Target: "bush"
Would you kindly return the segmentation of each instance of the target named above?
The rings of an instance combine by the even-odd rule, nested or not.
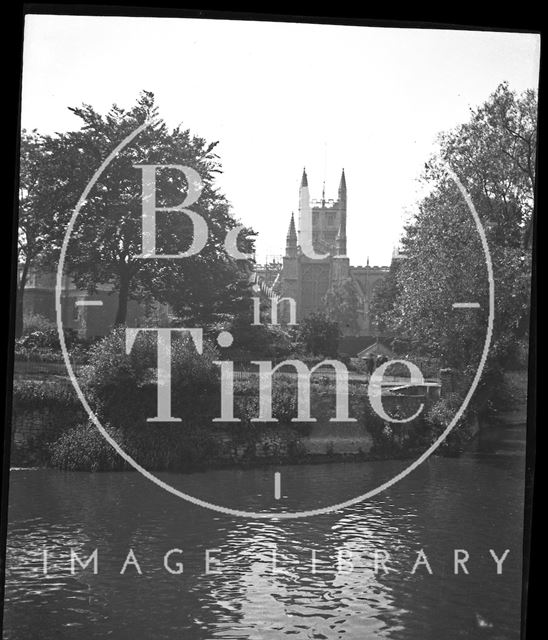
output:
[[[502,412],[514,409],[514,394],[504,370],[496,366],[489,357],[472,399],[471,404],[472,409],[476,412],[481,420],[487,420],[497,416]],[[476,371],[472,366],[466,369],[461,381],[460,388],[463,394],[468,387]]]
[[[203,467],[219,459],[222,454],[222,447],[212,434],[197,430],[189,432],[182,429],[180,425],[151,425],[132,431],[111,427],[107,425],[106,429],[120,447],[142,466],[152,471],[188,471]],[[63,470],[80,471],[112,471],[133,469],[115,450],[107,441],[94,424],[86,423],[77,426],[64,433],[50,447],[51,456],[49,464]]]
[[[13,390],[13,406],[11,427],[12,445],[10,460],[11,465],[35,466],[49,463],[50,453],[49,446],[60,434],[73,427],[76,422],[85,419],[86,414],[71,386],[63,381],[26,381],[15,380]]]
[[[53,381],[15,380],[13,388],[13,403],[15,408],[17,405],[36,406],[37,408],[52,407],[81,407],[80,402],[72,386],[64,382]]]
[[[34,332],[46,332],[56,328],[55,322],[42,315],[33,313],[26,313],[23,318],[23,337]]]
[[[38,329],[28,333],[22,337],[16,340],[16,346],[28,350],[38,350],[40,349],[49,350],[47,349],[60,351],[61,349],[57,327],[53,326],[42,329]],[[64,333],[65,343],[68,349],[79,342],[78,335],[74,329],[64,328]]]
[[[214,341],[220,330],[229,330],[235,339],[231,347],[223,349],[221,357],[235,362],[239,361],[248,362],[252,360],[285,358],[291,353],[292,345],[289,331],[281,326],[263,324],[254,326],[250,317],[244,317],[235,320],[230,326],[225,324],[212,328],[208,333],[208,337]]]
[[[454,418],[457,411],[462,404],[462,398],[460,394],[456,393],[451,393],[443,397],[434,404],[427,413],[425,417],[426,423],[429,428],[429,444],[433,443],[443,432]],[[449,434],[440,445],[437,451],[438,453],[448,455],[457,455],[463,452],[466,446],[472,438],[472,425],[473,413],[467,409]]]
[[[251,421],[259,416],[259,377],[255,376],[239,381],[235,384],[234,397],[234,416],[240,418],[241,422],[231,424],[229,430],[233,455],[238,457],[241,453],[246,458],[255,457],[258,452],[257,447],[261,442],[263,455],[282,457],[282,451],[291,457],[297,457],[302,450],[300,438],[308,434],[312,423],[293,423],[292,419],[297,417],[297,395],[296,380],[289,375],[277,374],[273,382],[272,397],[272,416],[279,423],[259,423]]]
[[[302,435],[309,433],[311,423],[293,423],[292,419],[297,417],[298,413],[297,396],[297,381],[296,376],[277,372],[274,376],[272,387],[272,417],[278,420],[280,425],[290,426]],[[235,382],[234,388],[234,415],[249,423],[252,418],[257,418],[259,414],[259,375]],[[329,377],[317,373],[312,377],[311,390],[311,417],[322,418],[321,406],[319,412],[314,399],[329,394],[335,398],[333,380]]]
[[[125,329],[117,328],[89,349],[88,364],[82,376],[82,382],[87,395],[92,401],[101,420],[116,426],[130,429],[149,424],[145,420],[157,414],[157,359],[156,336],[151,334],[139,334],[129,355],[125,353]],[[198,354],[190,338],[181,338],[172,341],[171,364],[172,416],[181,418],[185,423],[203,422],[204,418],[216,410],[211,401],[212,395],[219,396],[219,368],[214,363],[218,355],[209,342],[204,341],[202,354]]]
[[[368,373],[367,363],[363,359],[356,357],[351,357],[347,366],[348,370],[362,375]]]
[[[205,468],[216,463],[223,457],[224,448],[216,433],[194,425],[184,426],[179,422],[166,425],[158,424],[151,424],[138,429],[124,432],[126,450],[137,462],[147,469],[155,471],[164,471],[182,472]]]
[[[296,349],[299,351],[317,356],[324,353],[327,357],[336,358],[341,335],[338,323],[328,319],[326,315],[322,313],[313,313],[302,320],[297,326],[294,331],[294,341]]]
[[[396,424],[383,420],[371,407],[365,385],[361,384],[349,384],[349,415],[369,432],[373,440],[372,453],[376,455],[406,455],[426,445],[429,441],[429,431],[425,423],[423,413],[410,423]],[[239,417],[243,422],[230,427],[235,439],[235,446],[247,448],[248,455],[254,455],[256,445],[264,438],[263,425],[250,420],[259,416],[258,387],[258,377],[253,377],[239,382],[235,388],[235,417]],[[286,427],[289,433],[294,434],[295,442],[299,443],[300,439],[310,433],[313,423],[295,423],[290,421],[298,415],[297,398],[297,386],[295,377],[281,374],[275,378],[272,396],[272,415],[280,421],[277,428]],[[317,374],[312,378],[311,391],[311,417],[325,422],[335,415],[336,399],[334,378]],[[384,400],[385,410],[393,417],[404,418],[414,413],[418,408],[421,399],[395,396]]]
[[[61,363],[64,361],[63,356],[61,351],[55,351],[49,348],[45,348],[27,347],[23,346],[16,341],[15,348],[15,359],[19,361],[27,361],[47,363]]]
[[[88,423],[77,426],[64,433],[51,446],[51,453],[50,464],[63,470],[76,471],[98,471],[123,470],[129,466],[117,453],[93,424]],[[124,436],[120,430],[109,429],[109,432],[120,445],[124,446]]]
[[[374,411],[369,402],[363,404],[362,415],[360,420],[366,427],[373,439],[373,446],[371,452],[376,455],[402,457],[413,455],[418,451],[423,451],[429,442],[429,429],[425,422],[424,408],[411,422],[397,422],[385,421]],[[387,414],[396,419],[405,419],[415,414],[422,402],[422,398],[399,396],[394,395],[383,397],[383,407]]]
[[[348,368],[352,366],[352,360],[350,354],[342,352],[338,354],[338,360],[341,362]]]

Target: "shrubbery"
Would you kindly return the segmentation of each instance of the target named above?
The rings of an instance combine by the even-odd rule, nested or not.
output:
[[[372,453],[381,456],[406,456],[411,455],[419,449],[424,448],[425,436],[424,417],[422,412],[412,422],[398,423],[384,420],[367,404],[364,418],[364,422],[373,439]],[[394,418],[403,419],[413,415],[418,408],[419,401],[413,398],[393,397],[384,399],[383,404],[386,412]]]
[[[63,358],[56,324],[43,316],[36,314],[30,314],[25,316],[23,336],[15,340],[15,356],[17,360],[44,362],[63,362]],[[81,340],[74,329],[64,328],[64,337],[66,346],[72,356],[81,359],[85,356],[85,341]]]
[[[63,382],[52,381],[50,382],[34,380],[15,380],[13,388],[13,402],[14,406],[20,405],[33,406],[37,408],[54,407],[81,407],[80,403],[72,386]]]
[[[58,440],[51,445],[51,455],[50,464],[63,470],[76,471],[98,471],[121,470],[129,466],[117,453],[93,424],[86,423],[77,426],[62,434]],[[113,438],[123,447],[125,443],[124,436],[121,430],[111,429],[110,432]]]
[[[23,337],[34,332],[39,331],[45,332],[56,327],[55,322],[40,314],[30,313],[25,313],[23,319]]]
[[[184,338],[173,340],[171,357],[172,417],[182,418],[182,422],[164,423],[148,423],[147,418],[157,414],[157,360],[156,335],[141,333],[137,338],[130,353],[125,353],[125,329],[119,327],[89,349],[89,363],[82,376],[82,385],[88,401],[103,425],[113,425],[107,428],[119,445],[141,465],[150,470],[183,471],[205,466],[223,457],[223,445],[212,427],[211,419],[216,409],[212,404],[212,394],[219,396],[219,368],[212,363],[218,355],[209,342],[204,342],[202,355],[198,354],[192,342]],[[84,424],[73,428],[58,439],[52,447],[51,463],[63,469],[100,470],[126,469],[127,465],[108,443],[94,425]]]
[[[454,418],[459,408],[462,404],[463,399],[459,393],[451,393],[441,398],[430,408],[425,417],[426,424],[429,429],[428,433],[430,442],[427,444],[432,444],[443,432]],[[473,437],[472,425],[473,413],[467,409],[448,435],[440,445],[437,451],[438,453],[448,455],[457,455],[463,452],[466,446]]]
[[[12,438],[10,458],[10,464],[17,466],[31,466],[48,464],[50,459],[49,445],[64,431],[72,426],[85,415],[80,403],[72,387],[67,383],[60,381],[26,381],[15,380],[13,390],[13,405]],[[16,432],[19,427],[27,432],[25,437],[16,439]]]
[[[147,423],[145,418],[155,416],[157,411],[157,360],[156,335],[141,333],[137,338],[129,355],[125,351],[125,330],[117,329],[89,349],[89,365],[85,370],[82,377],[83,386],[101,420],[121,428],[136,428]],[[217,408],[211,406],[212,395],[219,396],[219,368],[213,364],[218,354],[209,342],[204,341],[202,355],[198,354],[190,338],[173,339],[171,357],[172,416],[182,418],[184,424],[194,424],[201,420],[200,416],[208,416]]]
[[[180,425],[149,425],[140,429],[131,431],[107,426],[107,430],[119,446],[139,464],[151,471],[187,471],[204,467],[222,457],[222,446],[212,434],[198,431],[181,431]],[[113,449],[94,424],[84,423],[73,428],[63,434],[51,447],[51,464],[63,470],[80,471],[119,471],[133,468]]]
[[[513,409],[514,401],[513,391],[503,370],[495,366],[492,360],[488,359],[486,365],[483,371],[475,392],[472,398],[471,406],[482,421],[495,417],[502,412]],[[460,388],[462,394],[468,388],[476,372],[477,371],[471,366],[466,369]]]
[[[300,322],[294,330],[294,343],[296,348],[304,353],[316,356],[323,355],[330,358],[337,357],[341,334],[338,323],[333,321],[329,320],[325,314],[318,312],[309,315]]]
[[[57,327],[54,326],[43,329],[35,330],[24,335],[20,338],[16,340],[16,345],[26,349],[51,349],[60,350],[60,342]],[[79,342],[78,334],[74,329],[64,328],[64,337],[67,348],[71,347],[75,344]]]
[[[149,423],[146,418],[157,415],[157,357],[156,334],[140,333],[129,354],[125,353],[125,329],[115,330],[89,349],[89,366],[84,370],[81,382],[89,402],[103,424],[107,425],[118,443],[138,462],[149,469],[183,471],[226,462],[248,462],[264,458],[300,461],[306,458],[302,441],[310,432],[313,422],[297,423],[291,421],[298,415],[297,394],[297,376],[277,371],[272,386],[272,415],[278,423],[259,423],[252,421],[259,416],[259,376],[254,374],[234,382],[234,416],[242,420],[237,423],[213,423],[211,419],[220,416],[220,368],[213,363],[219,356],[209,341],[204,341],[203,354],[198,354],[191,340],[182,338],[172,340],[171,414],[182,421],[171,423]],[[364,384],[349,384],[349,413],[373,438],[373,456],[408,455],[425,448],[439,436],[460,405],[460,395],[445,397],[411,423],[397,424],[382,420],[371,407]],[[52,464],[67,469],[105,470],[126,468],[125,464],[111,448],[94,426],[79,425],[61,436],[52,447]],[[336,398],[334,377],[317,373],[311,377],[311,417],[325,422],[335,415]],[[78,402],[71,388],[65,386],[50,390],[42,384],[27,383],[16,388],[19,399],[65,403]],[[394,417],[407,417],[416,411],[420,398],[386,397],[383,401],[386,411]],[[450,453],[460,450],[471,434],[464,419],[440,448],[440,452]],[[318,358],[312,357],[307,365],[312,366]]]

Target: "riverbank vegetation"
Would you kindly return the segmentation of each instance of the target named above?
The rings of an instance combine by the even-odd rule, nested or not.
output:
[[[311,453],[308,445],[315,422],[296,423],[291,420],[297,417],[297,377],[288,372],[276,374],[272,397],[272,414],[278,423],[258,423],[253,420],[259,415],[259,384],[257,375],[247,375],[234,382],[234,415],[241,422],[233,423],[212,422],[220,413],[220,384],[217,349],[208,341],[204,342],[202,355],[198,354],[191,341],[182,339],[175,341],[172,350],[172,415],[182,420],[174,423],[151,423],[146,420],[157,413],[156,350],[152,335],[143,333],[128,355],[125,351],[125,332],[119,327],[89,349],[87,366],[82,370],[79,382],[91,407],[114,440],[138,463],[150,470],[182,472],[221,466],[291,463],[409,457],[421,451],[437,438],[451,418],[447,398],[428,405],[418,418],[407,424],[395,424],[384,420],[372,409],[367,393],[367,384],[360,380],[349,385],[349,413],[357,422],[367,446],[360,446],[352,453],[339,454],[328,440],[323,452]],[[67,470],[125,470],[128,465],[88,420],[73,389],[65,380],[46,384],[39,381],[16,383],[14,398],[15,414],[23,419],[39,409],[42,420],[49,415],[47,427],[24,441],[12,443],[14,458],[18,464],[44,464]],[[312,416],[326,426],[335,414],[336,392],[333,377],[319,373],[311,379]],[[385,408],[393,417],[404,418],[415,413],[423,398],[395,397],[384,399]],[[457,454],[467,442],[469,431],[464,420],[442,451]],[[335,442],[344,426],[332,422],[329,432]]]
[[[260,315],[266,324],[255,324],[250,260],[232,260],[224,246],[224,233],[237,224],[226,199],[216,189],[214,178],[221,168],[214,146],[180,128],[171,131],[160,121],[145,132],[145,156],[128,147],[99,188],[114,195],[115,202],[92,194],[88,205],[94,210],[76,231],[67,255],[66,272],[91,294],[103,283],[111,283],[119,297],[115,328],[103,338],[85,341],[66,329],[65,338],[80,384],[94,412],[121,447],[139,463],[152,470],[186,471],[220,465],[313,462],[315,458],[305,447],[315,423],[292,423],[297,414],[297,378],[286,370],[277,372],[272,399],[274,425],[254,422],[259,413],[258,376],[250,371],[252,360],[281,360],[295,358],[312,367],[325,358],[337,358],[351,370],[363,372],[363,365],[340,353],[340,322],[351,327],[356,305],[352,286],[328,293],[324,311],[305,318],[294,328],[267,325],[268,301],[263,295]],[[476,422],[506,410],[508,402],[507,371],[526,367],[529,318],[533,201],[535,186],[536,94],[531,91],[518,95],[502,84],[484,105],[473,111],[467,123],[440,136],[438,153],[426,162],[423,179],[426,194],[409,220],[401,241],[402,256],[394,260],[387,278],[376,288],[371,310],[379,331],[392,337],[392,350],[418,366],[425,377],[437,377],[442,367],[447,373],[441,398],[429,401],[418,417],[408,424],[385,421],[370,407],[365,378],[349,386],[350,415],[356,419],[368,447],[357,446],[353,454],[340,454],[328,439],[322,460],[408,457],[423,451],[444,432],[469,389],[482,355],[490,303],[485,251],[479,231],[449,166],[473,201],[489,246],[495,289],[493,335],[484,370],[470,406],[437,453],[453,455],[463,451],[472,437]],[[79,194],[103,156],[147,118],[157,115],[153,95],[145,92],[128,112],[114,106],[105,117],[88,106],[72,110],[84,123],[83,129],[54,136],[25,132],[22,139],[21,262],[18,301],[16,359],[63,366],[56,326],[42,316],[23,316],[22,295],[31,268],[50,267],[57,260],[62,232]],[[87,417],[66,379],[15,381],[12,464],[49,464],[64,470],[108,470],[128,468],[126,462],[118,456]],[[141,212],[134,163],[167,162],[199,167],[205,185],[198,210],[209,223],[210,241],[204,253],[181,261],[137,261]],[[202,354],[198,354],[189,337],[172,341],[171,414],[180,422],[150,423],[158,404],[156,336],[141,332],[128,355],[124,344],[128,299],[149,301],[152,295],[172,309],[168,326],[201,326],[204,330]],[[234,360],[238,374],[234,387],[234,415],[241,421],[227,424],[212,421],[220,415],[219,359]],[[326,425],[334,414],[336,389],[331,378],[317,371],[311,385],[313,416]],[[390,415],[404,417],[415,413],[422,399],[396,396],[383,399]],[[160,239],[166,252],[180,251],[172,243],[186,231],[168,216]],[[234,345],[221,351],[214,342],[220,331],[231,331]],[[178,198],[182,185],[180,176],[166,182],[169,199]],[[240,251],[253,250],[253,231],[242,233]],[[454,309],[458,302],[478,303],[478,309]],[[405,368],[395,366],[388,374],[407,375]]]
[[[472,401],[473,407],[482,417],[504,409],[507,396],[505,372],[526,367],[529,324],[533,213],[536,178],[536,128],[537,94],[531,90],[518,94],[502,83],[485,103],[471,112],[469,122],[439,136],[439,151],[426,162],[422,180],[426,195],[409,218],[401,242],[403,258],[394,262],[389,276],[378,288],[372,303],[372,311],[379,325],[394,334],[411,361],[417,356],[437,357],[458,374],[459,382],[456,390],[462,394],[471,384],[483,353],[490,305],[488,265],[492,265],[494,291],[493,332],[484,372]],[[481,222],[489,252],[487,257],[479,231],[454,175],[470,197]],[[453,303],[475,302],[479,308],[455,309]]]

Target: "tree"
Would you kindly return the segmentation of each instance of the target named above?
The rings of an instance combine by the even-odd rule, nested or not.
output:
[[[313,313],[301,321],[297,327],[295,333],[295,345],[306,353],[316,356],[321,355],[333,358],[337,356],[339,342],[341,336],[338,323],[330,320],[322,313]]]
[[[535,91],[528,90],[519,95],[509,89],[507,83],[502,83],[486,103],[472,112],[470,121],[451,131],[440,136],[440,153],[426,165],[426,180],[438,184],[442,181],[444,170],[439,161],[448,163],[471,195],[477,209],[481,211],[489,227],[490,241],[502,246],[522,247],[526,252],[531,246],[532,219],[536,181],[537,96]]]
[[[398,276],[402,262],[401,258],[397,258],[392,260],[389,270],[386,276],[377,283],[373,290],[370,306],[370,311],[372,319],[380,332],[392,332],[394,328],[392,320],[392,314],[396,303],[401,293]]]
[[[391,309],[385,310],[384,315],[397,329],[400,336],[410,338],[416,349],[442,358],[448,365],[472,372],[477,365],[485,337],[488,306],[488,282],[484,254],[473,219],[459,190],[445,169],[446,164],[450,166],[469,193],[484,227],[492,258],[496,293],[494,333],[487,366],[500,370],[511,360],[516,343],[527,336],[530,286],[531,235],[535,181],[536,96],[531,90],[517,96],[503,83],[484,105],[472,112],[470,121],[440,136],[440,150],[426,165],[424,179],[431,191],[420,204],[414,218],[406,228],[403,242],[405,258],[397,277],[398,294]],[[452,303],[469,301],[480,303],[480,310],[454,310]]]
[[[331,287],[324,297],[323,302],[327,318],[332,321],[338,323],[339,326],[347,330],[349,334],[357,334],[359,330],[358,317],[359,300],[355,285],[351,278],[348,278],[343,281]]]
[[[222,349],[221,357],[231,359],[236,361],[269,358],[277,359],[290,354],[292,345],[290,328],[283,324],[275,325],[270,324],[271,301],[264,292],[251,291],[252,297],[258,297],[260,302],[259,309],[260,324],[255,324],[254,302],[251,296],[247,295],[243,298],[239,307],[232,315],[226,316],[217,323],[209,328],[209,335],[214,341],[220,331],[228,330],[233,337],[233,343],[231,347]]]
[[[24,291],[31,270],[39,265],[45,249],[49,243],[53,221],[52,211],[53,199],[49,186],[53,179],[47,149],[47,137],[42,136],[36,131],[22,130],[20,146],[19,206],[18,225],[18,272],[16,302],[16,316],[15,329],[16,337],[20,337],[23,329],[23,301]]]
[[[118,154],[93,187],[74,228],[68,248],[66,267],[78,287],[94,292],[99,284],[110,283],[118,295],[118,306],[114,324],[125,324],[129,300],[156,300],[169,303],[180,321],[200,322],[213,320],[213,316],[234,313],[245,297],[247,288],[246,261],[236,261],[224,248],[225,234],[237,224],[224,197],[215,187],[214,178],[221,170],[218,157],[214,152],[217,142],[209,143],[180,127],[170,130],[159,117],[153,94],[144,90],[131,110],[124,110],[114,105],[104,117],[87,104],[70,110],[83,121],[81,129],[61,134],[50,141],[57,177],[53,190],[59,222],[67,220],[86,184],[109,153],[137,127],[147,121],[156,120]],[[172,259],[145,259],[138,257],[142,250],[142,174],[137,165],[186,165],[197,171],[204,185],[199,200],[189,208],[203,217],[208,227],[208,242],[198,255]],[[188,217],[180,212],[166,211],[157,215],[156,253],[176,254],[188,250],[192,242],[192,226]],[[185,177],[179,170],[163,169],[156,173],[156,207],[174,207],[180,204],[189,187]],[[66,225],[58,223],[59,234],[51,246],[50,255],[56,257]],[[253,241],[243,233],[239,249],[248,253],[252,248]]]

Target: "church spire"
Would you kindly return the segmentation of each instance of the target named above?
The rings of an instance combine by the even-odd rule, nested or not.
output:
[[[297,236],[294,219],[294,215],[292,211],[288,232],[286,238],[286,256],[294,257],[297,253]]]
[[[344,168],[343,167],[339,186],[338,194],[339,196],[339,201],[343,201],[346,202],[346,198],[347,192],[345,173]]]
[[[301,188],[306,187],[308,187],[308,181],[307,177],[306,168],[303,168],[303,172],[301,182]]]
[[[338,195],[338,201],[340,208],[340,227],[336,242],[337,254],[346,256],[347,250],[347,231],[346,227],[347,205],[347,195],[346,182],[344,168],[343,168],[340,181]]]

